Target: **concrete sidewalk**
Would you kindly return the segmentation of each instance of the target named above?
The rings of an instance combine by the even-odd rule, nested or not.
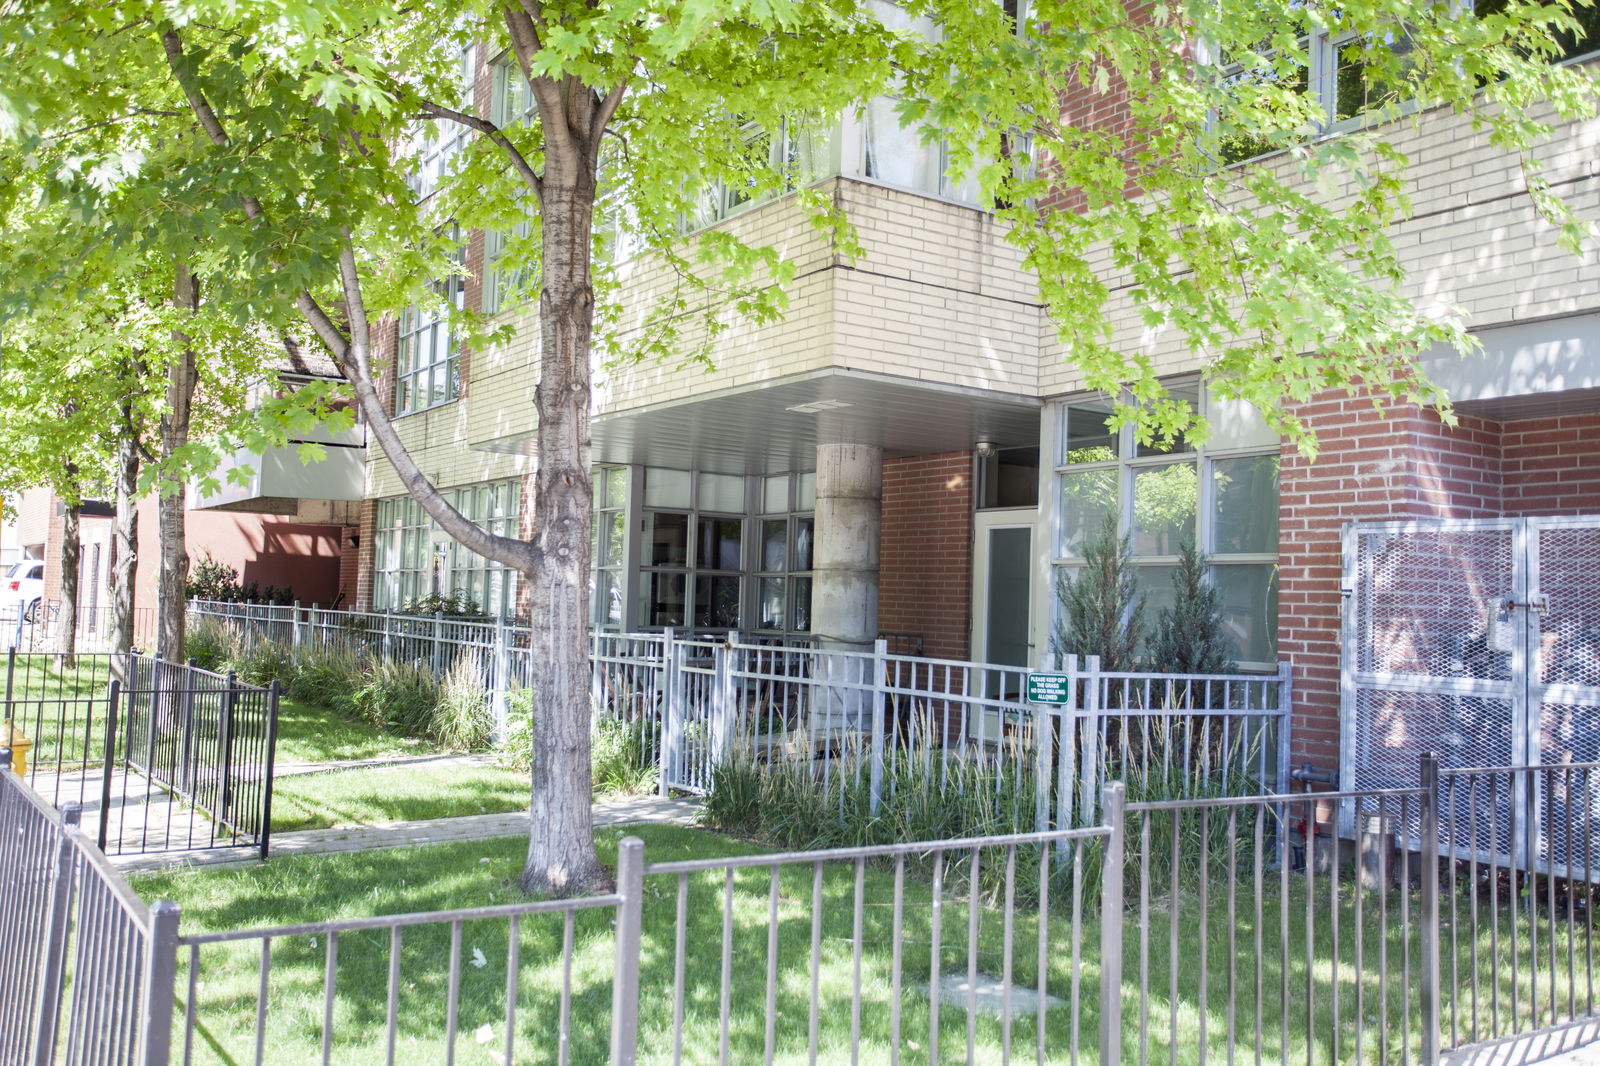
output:
[[[404,846],[448,843],[526,835],[530,829],[529,815],[526,811],[431,820],[382,823],[366,826],[347,826],[276,834],[270,840],[270,856],[277,857],[357,851]],[[644,796],[616,798],[595,804],[593,816],[596,828],[637,823],[692,825],[701,809],[696,801]],[[111,863],[123,873],[145,873],[184,867],[241,866],[260,862],[254,848],[217,848],[150,855],[112,856]]]

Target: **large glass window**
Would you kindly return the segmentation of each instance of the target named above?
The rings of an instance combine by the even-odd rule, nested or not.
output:
[[[424,596],[461,594],[489,614],[515,614],[517,572],[471,552],[445,534],[411,496],[379,500],[374,547],[374,606],[381,610],[400,610]],[[519,532],[520,481],[512,479],[447,490],[444,497],[468,518],[497,535],[514,536]]]
[[[776,634],[806,633],[810,628],[814,474],[753,477],[656,469],[641,470],[644,479],[637,593],[638,623],[645,628],[686,628],[698,631],[744,630]]]
[[[593,473],[594,515],[593,525],[591,603],[594,623],[602,629],[619,630],[625,626],[624,612],[627,565],[627,523],[628,469],[623,467],[597,467]]]
[[[1114,405],[1105,399],[1089,398],[1060,406],[1055,460],[1058,514],[1055,565],[1070,571],[1082,565],[1085,544],[1113,514],[1119,531],[1128,535],[1146,605],[1147,623],[1173,601],[1172,580],[1184,543],[1194,543],[1206,558],[1224,609],[1226,627],[1240,650],[1242,663],[1268,665],[1276,659],[1278,516],[1278,441],[1254,411],[1204,399],[1195,383],[1169,385],[1171,395],[1201,405],[1212,429],[1212,444],[1203,447],[1186,440],[1140,442],[1133,426],[1108,427]]]
[[[453,275],[435,282],[432,287],[442,301],[411,305],[401,315],[397,358],[395,414],[404,414],[421,410],[456,399],[460,390],[460,366],[459,349],[451,322],[451,313],[464,307],[463,277]]]
[[[408,146],[412,166],[406,181],[419,200],[431,195],[450,171],[454,158],[466,144],[471,131],[461,123],[442,118],[419,122]],[[470,107],[471,88],[475,78],[476,56],[475,46],[467,45],[459,53],[457,75],[459,96],[448,102],[453,107],[465,109]]]

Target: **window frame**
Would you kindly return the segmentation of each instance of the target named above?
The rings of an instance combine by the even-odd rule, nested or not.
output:
[[[461,352],[451,315],[465,309],[465,277],[460,273],[453,272],[433,281],[430,286],[441,299],[444,308],[435,303],[412,303],[402,311],[398,329],[395,365],[394,414],[397,418],[430,410],[459,399],[461,394]],[[433,382],[436,372],[443,375],[443,396],[435,400]],[[429,359],[426,363],[418,362],[418,347],[426,337]],[[416,403],[417,386],[426,382],[428,402]],[[439,336],[442,331],[443,355],[439,355]]]

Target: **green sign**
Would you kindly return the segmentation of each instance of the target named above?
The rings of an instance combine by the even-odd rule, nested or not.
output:
[[[1069,675],[1054,673],[1030,673],[1027,678],[1027,700],[1034,703],[1057,704],[1065,704],[1069,702],[1071,692]]]

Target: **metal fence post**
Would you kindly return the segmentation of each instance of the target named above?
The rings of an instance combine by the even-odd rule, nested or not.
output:
[[[294,600],[291,609],[291,648],[298,654],[302,644],[302,630],[300,618],[300,601]]]
[[[675,733],[677,726],[679,709],[675,704],[676,682],[675,658],[676,654],[673,629],[667,627],[662,636],[661,667],[657,675],[658,695],[656,702],[662,717],[660,738],[657,755],[659,771],[658,793],[663,798],[669,797],[669,752],[675,749],[676,742]]]
[[[713,770],[723,764],[733,750],[733,734],[736,711],[735,705],[734,664],[738,634],[730,631],[727,642],[716,647],[713,652],[715,680],[711,720],[713,731],[712,737],[711,766]]]
[[[875,641],[871,667],[874,671],[871,728],[870,813],[876,817],[880,810],[883,785],[885,752],[884,719],[886,704],[886,680],[885,675],[888,662],[888,639],[880,638]]]
[[[1079,736],[1081,747],[1079,770],[1081,803],[1080,824],[1090,824],[1097,816],[1096,806],[1097,796],[1096,783],[1102,755],[1102,736],[1100,712],[1101,658],[1095,654],[1083,657],[1084,668],[1081,677],[1083,682],[1084,698],[1079,717],[1081,725]]]
[[[234,736],[234,715],[237,687],[237,675],[231,670],[227,673],[220,720],[218,741],[220,781],[217,821],[225,822],[229,820],[232,800],[232,760]]]
[[[636,1062],[640,973],[644,854],[644,842],[631,836],[622,840],[618,846],[617,891],[619,898],[616,927],[610,1066],[633,1066]]]
[[[1288,794],[1291,786],[1292,734],[1294,708],[1293,697],[1293,663],[1286,660],[1279,663],[1278,684],[1278,703],[1280,714],[1277,749],[1278,765],[1274,789],[1278,795]]]
[[[443,617],[442,612],[436,612],[434,616],[432,635],[431,661],[433,674],[437,677],[442,674],[442,631]]]
[[[180,912],[177,904],[167,900],[157,900],[150,908],[151,925],[148,932],[147,959],[145,970],[144,1007],[141,1066],[167,1066],[170,1060],[171,1032],[174,1007],[177,943]]]
[[[1122,782],[1111,782],[1103,788],[1104,823],[1110,831],[1106,838],[1101,890],[1100,999],[1100,1063],[1110,1066],[1122,1062],[1121,1045],[1122,957],[1123,953],[1125,830],[1126,789]]]
[[[1420,975],[1420,1022],[1423,1066],[1435,1066],[1440,1060],[1440,945],[1439,874],[1439,759],[1437,753],[1429,752],[1422,755],[1420,771],[1421,791],[1419,806],[1421,848]]]
[[[121,684],[116,678],[108,685],[105,751],[103,761],[100,815],[97,831],[97,846],[104,852],[108,837],[108,829],[111,813],[112,776],[115,769],[115,760]]]
[[[505,624],[503,615],[496,615],[494,626],[490,691],[491,715],[493,722],[493,735],[495,740],[503,742],[507,735],[509,710],[508,701],[510,682]]]
[[[5,689],[5,700],[9,705],[13,699],[13,684],[16,655],[16,649],[13,645],[7,652],[7,665]]]
[[[280,683],[275,679],[269,684],[267,699],[267,716],[265,746],[265,762],[261,816],[259,856],[263,859],[268,858],[271,830],[272,800],[275,769],[275,748],[277,739],[280,695]]]

